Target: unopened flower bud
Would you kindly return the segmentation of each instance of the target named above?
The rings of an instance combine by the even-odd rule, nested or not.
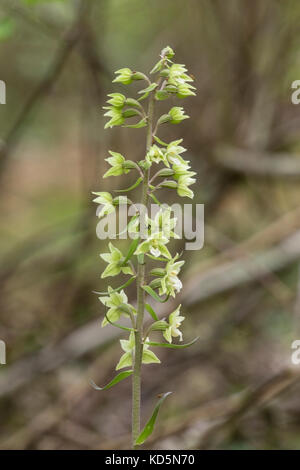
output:
[[[170,46],[166,46],[161,52],[161,56],[163,57],[167,57],[169,59],[173,58],[175,54],[175,53],[171,47]]]
[[[117,108],[121,108],[124,106],[126,99],[126,98],[123,94],[119,93],[112,93],[107,96],[111,98],[106,102],[108,103],[114,107]]]
[[[157,176],[161,177],[165,177],[172,176],[175,174],[174,170],[169,168],[164,168],[160,170],[157,174]]]
[[[126,169],[132,169],[136,168],[136,163],[132,162],[134,161],[126,160],[122,165],[123,168]]]
[[[122,68],[115,72],[116,75],[119,75],[112,81],[114,82],[118,82],[128,85],[126,84],[131,84],[133,80],[133,72],[128,68]]]
[[[155,279],[151,281],[150,284],[149,284],[152,289],[159,288],[161,286],[161,282],[160,279]]]
[[[163,277],[166,273],[165,269],[161,268],[155,268],[150,271],[150,275],[161,277]]]
[[[177,182],[171,180],[167,180],[163,182],[160,185],[160,187],[172,188],[173,189],[177,188],[178,185]]]

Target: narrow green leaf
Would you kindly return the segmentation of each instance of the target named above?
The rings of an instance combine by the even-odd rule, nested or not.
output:
[[[138,215],[134,216],[133,216],[130,221],[127,225],[123,230],[116,234],[116,237],[118,237],[123,234],[127,232],[129,227],[130,223],[133,223],[138,217]]]
[[[154,138],[160,145],[164,146],[168,146],[168,144],[161,140],[158,136],[154,136]]]
[[[166,343],[148,342],[144,344],[155,347],[162,347],[174,349],[183,349],[192,346],[199,338],[200,337],[196,337],[194,340],[188,343],[179,345],[179,344]]]
[[[102,387],[97,386],[94,381],[90,381],[90,383],[95,390],[101,391],[106,390],[112,387],[121,381],[125,379],[133,373],[133,370],[129,370],[121,372],[114,377],[106,386]]]
[[[152,193],[150,193],[150,196],[154,201],[157,205],[161,206],[161,204],[154,194]]]
[[[169,298],[169,296],[168,295],[165,299],[161,299],[151,287],[147,286],[142,286],[143,289],[153,298],[157,301],[161,303],[162,303],[166,302]]]
[[[143,94],[139,99],[139,101],[141,101],[148,97],[150,93],[151,92],[159,85],[155,83],[153,83],[150,85],[145,89],[139,91],[138,93],[140,94],[144,93]]]
[[[155,407],[151,417],[138,437],[135,442],[136,445],[140,445],[144,443],[148,437],[152,434],[159,410],[161,406],[165,400],[172,392],[168,392],[164,394],[163,395],[157,403]]]
[[[106,296],[110,294],[111,293],[118,292],[127,287],[136,279],[136,276],[134,276],[132,277],[122,285],[119,287],[109,292],[108,291],[102,292],[94,291],[92,292],[98,295],[105,296]]]
[[[143,180],[143,179],[141,176],[133,185],[125,189],[119,190],[115,190],[113,191],[121,193],[130,191],[134,189],[139,186],[139,185]]]
[[[155,321],[159,321],[159,319],[157,315],[153,309],[150,304],[146,303],[145,306],[146,309],[151,316]]]
[[[123,262],[122,261],[122,266],[126,265],[126,264],[130,259],[135,251],[139,243],[139,238],[135,238],[131,243],[127,254]]]

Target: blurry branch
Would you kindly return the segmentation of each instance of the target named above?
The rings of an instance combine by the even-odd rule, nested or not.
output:
[[[53,38],[57,38],[57,35],[61,33],[61,30],[53,23],[49,23],[44,17],[42,20],[34,14],[33,16],[28,9],[24,8],[18,3],[12,0],[1,0],[0,6],[3,11],[15,17],[17,17],[33,26],[38,28],[42,32]]]
[[[246,259],[242,257],[207,270],[199,275],[194,275],[186,280],[186,286],[180,298],[181,303],[185,306],[193,306],[213,296],[241,286],[245,284],[265,277],[268,273],[282,269],[300,258],[300,229],[283,240],[276,246],[256,254],[249,255]],[[63,363],[80,357],[98,347],[103,346],[118,338],[119,334],[111,330],[107,331],[98,328],[99,323],[97,319],[71,333],[57,344],[47,347],[32,356],[19,361],[1,373],[0,378],[0,397],[12,392],[30,381],[39,374],[53,370]],[[170,307],[169,305],[161,304],[158,314],[162,317]]]
[[[168,422],[164,430],[151,441],[152,445],[159,442],[159,446],[163,449],[172,443],[177,447],[177,440],[179,448],[200,449],[204,449],[215,448],[229,438],[235,430],[239,422],[247,413],[261,409],[300,380],[299,372],[298,371],[287,368],[277,374],[269,378],[262,384],[252,389],[248,389],[242,392],[213,400],[192,409],[184,417],[180,416],[178,421],[170,420],[170,425]]]
[[[15,122],[2,143],[2,147],[0,150],[0,175],[2,173],[10,153],[17,141],[23,125],[30,113],[41,98],[45,96],[59,77],[67,60],[76,44],[80,38],[81,32],[81,25],[89,11],[90,6],[92,2],[82,0],[79,5],[77,17],[69,29],[63,37],[57,51],[53,61],[44,77],[29,97],[19,114]]]
[[[261,252],[241,257],[233,261],[222,264],[197,275],[193,275],[186,283],[187,283],[182,300],[187,306],[198,303],[211,297],[250,282],[263,278],[271,272],[280,270],[292,263],[296,261],[300,258],[300,229],[289,236],[276,246]]]
[[[100,60],[97,49],[97,42],[92,30],[88,24],[86,24],[82,35],[81,46],[81,54],[82,58],[86,65],[89,72],[90,72],[92,81],[94,84],[95,92],[99,100],[102,99],[102,91],[100,85],[99,76],[104,75],[110,79],[111,73]]]
[[[230,171],[263,177],[267,176],[279,178],[300,178],[300,158],[296,156],[294,157],[287,153],[271,153],[249,150],[233,148],[225,146],[217,148],[214,153],[214,157],[217,164]]]
[[[89,394],[93,390],[88,382],[90,378],[98,375],[101,370],[101,380],[105,380],[103,376],[107,373],[107,368],[104,363],[102,355],[91,364],[84,375],[79,374],[75,384],[64,388],[63,392],[55,402],[52,401],[50,405],[44,408],[25,425],[27,426],[20,429],[3,439],[0,444],[0,449],[25,449],[29,446],[31,442],[38,438],[59,424],[63,420],[70,411],[79,407],[81,403],[86,402]]]
[[[56,369],[65,362],[76,359],[96,348],[107,344],[119,336],[118,330],[110,330],[109,333],[103,329],[99,329],[99,320],[97,319],[78,329],[71,333],[59,343],[47,346],[39,352],[28,357],[20,360],[6,370],[2,369],[0,376],[0,398],[29,383],[39,374],[48,372]]]
[[[12,249],[3,256],[0,260],[0,264],[2,268],[0,271],[0,292],[4,288],[6,283],[15,273],[21,264],[29,258],[38,253],[39,249],[48,248],[53,244],[54,245],[58,238],[67,234],[70,227],[74,227],[73,233],[76,233],[76,236],[83,237],[87,231],[86,227],[82,227],[78,226],[78,216],[74,216],[72,217],[64,218],[62,221],[55,225],[47,226],[43,229],[34,233],[26,239],[14,245]],[[83,211],[82,218],[87,219],[87,213]]]
[[[208,430],[199,440],[197,447],[202,449],[206,449],[216,446],[216,440],[223,442],[232,436],[240,419],[241,419],[248,413],[259,409],[284,392],[290,387],[300,380],[300,373],[295,369],[291,369],[287,368],[272,377],[262,384],[252,390],[242,393],[238,404],[234,406],[232,410],[227,417]]]
[[[33,92],[21,110],[14,124],[8,133],[2,145],[3,145],[0,151],[0,173],[2,173],[10,152],[16,143],[18,135],[25,121],[34,107],[39,101],[50,89],[60,75],[64,65],[79,37],[78,30],[71,29],[66,36],[65,36],[53,62],[44,78]]]

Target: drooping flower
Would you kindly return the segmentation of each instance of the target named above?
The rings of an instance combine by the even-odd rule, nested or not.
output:
[[[109,151],[110,155],[112,155],[112,156],[105,159],[112,167],[103,175],[103,179],[104,178],[111,176],[116,176],[124,174],[126,174],[131,170],[124,168],[125,158],[119,153],[111,151]]]
[[[118,321],[122,315],[129,318],[128,309],[130,309],[136,315],[136,309],[128,303],[128,299],[123,289],[119,292],[114,292],[112,288],[108,287],[109,296],[101,297],[99,299],[105,306],[109,308],[102,322],[102,327],[106,326],[109,322],[109,321],[113,323]]]
[[[93,192],[92,194],[96,195],[98,197],[94,199],[93,198],[93,202],[103,205],[103,207],[99,213],[98,216],[100,218],[111,213],[115,212],[115,206],[113,203],[113,198],[111,194],[107,192]]]
[[[170,259],[166,265],[165,269],[165,273],[161,280],[161,284],[159,290],[159,295],[170,295],[173,297],[181,290],[182,284],[178,276],[181,268],[185,262],[183,261],[177,261],[179,256],[177,253],[176,256]]]
[[[128,262],[124,265],[125,258],[120,250],[113,246],[113,245],[110,241],[109,245],[110,253],[104,253],[100,255],[103,260],[108,263],[108,265],[102,274],[101,278],[118,275],[120,273],[129,274],[133,275],[134,274],[130,265]]]
[[[188,83],[179,83],[177,86],[177,90],[176,94],[178,98],[185,98],[189,96],[196,96],[196,94],[193,90],[197,89],[196,88]]]
[[[174,85],[176,86],[180,84],[184,84],[186,82],[192,82],[193,80],[194,79],[187,74],[186,75],[187,69],[184,64],[178,64],[174,63],[169,67],[168,82],[169,84]]]
[[[185,115],[182,107],[174,107],[169,111],[168,115],[170,119],[169,120],[170,123],[174,124],[178,124],[184,120],[189,118],[189,116]]]
[[[168,70],[168,79],[167,83],[166,88],[169,92],[174,93],[180,98],[185,98],[189,96],[195,96],[195,92],[193,90],[197,89],[188,82],[193,82],[193,78],[186,73],[187,71],[186,67],[182,64],[172,64]]]
[[[179,155],[182,153],[186,151],[187,150],[183,147],[179,145],[183,140],[184,139],[178,139],[180,140],[173,141],[168,144],[166,150],[166,157],[170,164],[178,164],[183,163],[186,161]]]
[[[177,222],[177,218],[171,218],[171,209],[166,207],[162,207],[156,214],[154,220],[148,219],[148,225],[150,234],[161,232],[166,238],[170,239],[171,237],[176,238],[180,238],[173,230],[175,227]]]
[[[179,337],[181,342],[182,340],[182,332],[178,329],[185,318],[186,317],[180,316],[180,311],[181,305],[179,305],[174,312],[172,312],[169,316],[168,320],[169,326],[163,333],[163,335],[168,342],[172,344],[172,337]]]
[[[154,163],[158,163],[163,162],[168,166],[169,166],[165,153],[166,153],[165,149],[162,149],[155,144],[151,146],[147,153],[146,157],[146,161],[151,164]]]
[[[109,100],[107,100],[107,103],[115,108],[123,108],[125,104],[126,100],[126,98],[123,94],[119,93],[110,93],[112,94],[108,94]]]
[[[118,82],[124,84],[131,84],[133,80],[132,75],[133,77],[133,72],[128,68],[123,68],[118,70],[114,73],[118,76],[113,80],[113,84],[114,82]]]
[[[103,115],[106,117],[110,117],[111,119],[105,124],[104,129],[108,128],[109,127],[111,128],[115,126],[119,126],[123,124],[125,120],[123,113],[121,108],[118,108],[111,106],[107,107],[104,107],[104,109],[108,109],[108,111]]]
[[[193,191],[189,188],[189,186],[195,183],[197,179],[193,178],[192,178],[190,174],[185,174],[178,177],[178,181],[177,192],[179,196],[184,197],[188,197],[192,199],[193,199],[194,195]],[[193,172],[188,172],[191,173],[195,173]]]
[[[135,337],[133,332],[131,332],[128,340],[120,340],[121,346],[125,353],[121,357],[116,367],[116,370],[126,367],[132,366],[133,364],[135,348]],[[146,364],[155,363],[159,363],[161,362],[157,356],[149,349],[149,345],[145,344],[143,346],[142,363]],[[146,344],[149,340],[149,338],[146,338]]]

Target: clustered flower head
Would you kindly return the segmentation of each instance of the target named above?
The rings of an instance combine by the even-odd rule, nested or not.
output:
[[[123,254],[116,246],[109,242],[109,252],[100,255],[103,260],[107,264],[101,276],[102,279],[119,275],[131,276],[128,281],[116,288],[109,286],[107,292],[100,293],[100,300],[107,310],[102,321],[102,327],[110,323],[123,330],[129,330],[129,338],[120,340],[123,353],[115,369],[133,368],[120,374],[111,382],[116,383],[132,373],[134,374],[134,383],[140,380],[140,364],[160,363],[159,359],[149,347],[156,346],[173,347],[187,347],[193,343],[183,345],[171,344],[174,338],[184,339],[180,328],[185,316],[180,315],[181,304],[166,319],[160,320],[151,305],[145,302],[145,292],[157,301],[165,302],[171,297],[175,298],[182,288],[182,283],[179,277],[184,261],[179,259],[179,255],[172,256],[168,246],[172,238],[179,238],[175,231],[177,220],[172,214],[171,207],[161,203],[155,193],[162,188],[175,190],[180,197],[194,198],[194,193],[189,187],[195,183],[195,172],[191,169],[190,162],[181,156],[186,150],[182,145],[182,138],[166,143],[156,135],[165,124],[179,124],[189,118],[182,106],[172,106],[168,112],[157,117],[154,108],[160,101],[176,97],[183,99],[195,95],[195,87],[191,84],[194,80],[184,65],[173,62],[175,53],[171,47],[167,46],[161,52],[159,60],[152,69],[149,77],[143,73],[134,71],[127,67],[119,69],[113,82],[126,87],[135,81],[145,81],[146,85],[139,91],[136,99],[119,92],[109,93],[104,116],[109,118],[104,128],[119,126],[138,129],[147,126],[147,146],[142,160],[135,162],[127,159],[119,152],[109,151],[110,155],[106,160],[110,167],[102,177],[126,175],[130,170],[138,171],[138,180],[128,188],[119,191],[124,192],[131,191],[142,184],[142,203],[147,206],[149,201],[153,199],[160,208],[155,216],[149,217],[134,205],[136,212],[128,224],[126,229],[132,240],[127,253]],[[102,218],[115,212],[119,205],[132,203],[126,196],[113,197],[109,192],[102,191],[93,193],[97,196],[93,201],[101,206],[97,215]],[[136,280],[138,302],[137,307],[129,303],[125,288]],[[151,315],[153,322],[144,330],[144,315],[146,311]],[[147,272],[146,261],[149,257],[152,262],[163,263]],[[150,336],[154,332],[161,335],[163,343],[151,342]],[[138,388],[133,388],[134,406],[139,406],[135,394],[139,393]],[[127,124],[127,119],[137,118],[132,124]],[[143,105],[145,100],[149,101],[146,109]],[[125,319],[126,325],[120,324]],[[144,433],[151,432],[145,428]],[[149,275],[154,277],[150,282]]]
[[[158,82],[151,82],[144,73],[132,71],[129,67],[119,69],[113,82],[128,86],[135,80],[148,80],[147,86],[138,93],[142,96],[138,99],[128,98],[122,93],[110,93],[108,97],[105,116],[110,118],[104,128],[124,125],[126,119],[136,116],[141,117],[140,121],[128,127],[142,127],[147,124],[147,114],[141,103],[145,99],[153,92],[155,101],[164,100],[173,95],[182,98],[195,95],[195,87],[191,85],[193,78],[188,74],[185,65],[172,62],[174,51],[168,46],[162,50],[159,62],[152,69],[151,74],[156,74],[159,78]],[[147,255],[151,256],[155,259],[166,260],[165,268],[152,269],[151,274],[156,277],[149,285],[157,292],[159,296],[175,297],[182,287],[182,283],[178,276],[185,261],[179,260],[179,255],[172,256],[167,246],[171,238],[178,237],[174,231],[176,224],[176,218],[171,216],[171,210],[167,207],[161,207],[153,219],[141,214],[137,214],[128,225],[129,233],[141,234],[141,229],[143,225],[146,236],[139,240],[132,255],[137,257]],[[174,188],[179,196],[193,198],[194,194],[190,187],[196,181],[194,177],[196,173],[191,170],[190,162],[184,159],[182,155],[186,150],[182,145],[182,139],[173,140],[169,143],[165,143],[157,136],[155,131],[154,136],[155,141],[148,149],[144,159],[137,163],[128,160],[119,152],[109,151],[110,155],[106,160],[111,167],[104,175],[104,178],[123,175],[135,168],[142,174],[151,170],[152,165],[162,164],[164,168],[158,171],[157,176],[167,178],[156,186],[148,183],[151,191],[161,188]],[[129,311],[135,315],[135,309],[129,304],[124,289],[117,293],[109,286],[108,296],[100,297],[101,302],[109,309],[104,318],[102,325],[106,325],[110,322],[114,323],[122,317],[129,317]],[[120,250],[109,242],[110,252],[99,255],[108,264],[102,274],[102,278],[115,276],[121,273],[136,276],[131,260],[124,256]],[[114,212],[120,203],[127,203],[126,197],[115,198],[108,192],[95,193],[94,202],[101,205],[99,218]],[[168,323],[164,322],[164,336],[168,342],[172,342],[172,337],[183,337],[179,329],[184,317],[180,316],[180,306],[169,315]],[[177,124],[188,118],[182,107],[174,106],[167,113],[158,118],[156,130],[164,123]],[[135,337],[132,331],[128,341],[121,340],[121,346],[125,352],[116,368],[122,368],[132,364],[135,347]],[[144,343],[144,350],[150,362],[158,362],[150,352]]]

